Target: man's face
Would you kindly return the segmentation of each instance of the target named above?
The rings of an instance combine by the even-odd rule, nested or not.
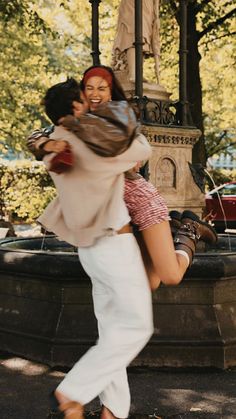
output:
[[[87,112],[89,108],[88,103],[83,93],[81,91],[81,102],[75,101],[73,101],[73,115],[78,118],[83,114]]]

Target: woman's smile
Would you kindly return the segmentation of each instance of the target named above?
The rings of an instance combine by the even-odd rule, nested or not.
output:
[[[92,111],[96,110],[97,107],[103,103],[105,103],[111,100],[111,90],[106,80],[101,77],[97,76],[91,76],[86,83],[85,88],[85,95],[89,105],[90,110]]]

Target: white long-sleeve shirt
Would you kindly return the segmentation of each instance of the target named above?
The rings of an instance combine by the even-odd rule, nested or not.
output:
[[[93,245],[96,239],[110,233],[117,231],[129,222],[130,218],[123,198],[124,190],[124,172],[134,167],[137,161],[149,159],[151,152],[151,148],[145,137],[141,134],[137,135],[128,149],[124,152],[114,157],[101,157],[90,150],[84,142],[80,140],[72,133],[57,125],[54,131],[49,137],[53,139],[62,139],[68,141],[76,158],[75,164],[71,171],[59,175],[52,172],[50,174],[55,184],[59,196],[53,200],[39,218],[39,222],[48,230],[53,232],[60,238],[78,247],[85,247]],[[44,157],[45,163],[53,157],[49,155]]]

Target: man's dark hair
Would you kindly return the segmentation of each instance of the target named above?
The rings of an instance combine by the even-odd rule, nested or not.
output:
[[[75,101],[81,102],[80,95],[80,90],[79,83],[73,78],[69,78],[64,82],[58,83],[47,90],[46,94],[42,102],[45,107],[45,111],[47,115],[54,124],[57,125],[60,118],[65,116],[69,114],[73,114],[73,107],[72,102]]]

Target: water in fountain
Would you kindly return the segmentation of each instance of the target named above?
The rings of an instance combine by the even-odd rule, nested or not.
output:
[[[223,206],[220,194],[219,193],[217,189],[216,191],[217,197],[219,201],[220,207],[223,215],[225,227],[226,233],[227,231],[228,227],[227,224],[227,220]],[[217,186],[214,181],[213,177],[211,175],[207,170],[208,169],[204,169],[204,171],[207,175],[211,181],[215,189]],[[232,250],[231,242],[231,238],[229,233],[227,233],[226,234],[228,238],[229,251],[231,252]]]

